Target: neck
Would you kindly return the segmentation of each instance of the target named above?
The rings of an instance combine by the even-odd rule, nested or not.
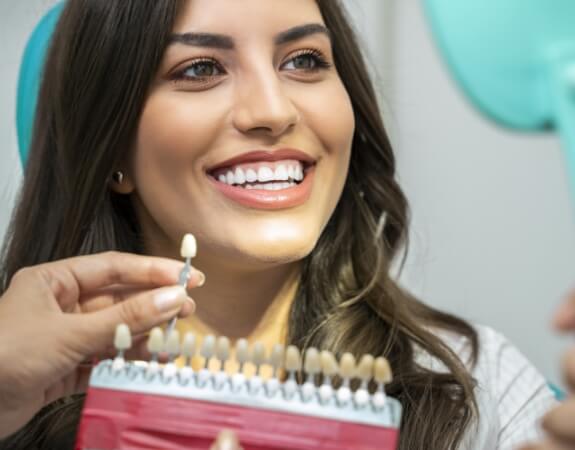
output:
[[[209,254],[203,253],[192,260],[192,265],[206,274],[206,281],[203,287],[193,289],[190,294],[197,304],[195,315],[178,321],[180,332],[191,331],[200,337],[210,334],[228,336],[232,341],[241,337],[247,338],[251,342],[259,340],[271,345],[285,342],[286,327],[290,308],[298,286],[301,263],[299,261],[272,266],[261,266],[257,267],[240,264],[226,264],[214,259]],[[173,257],[174,251],[165,252],[165,249],[153,248],[148,245],[147,252],[152,255]]]
[[[227,268],[206,258],[198,258],[192,263],[206,274],[206,282],[203,287],[194,289],[191,294],[197,305],[196,313],[187,322],[192,326],[196,325],[196,329],[218,335],[226,335],[232,339],[247,337],[250,341],[261,340],[269,341],[273,334],[277,341],[283,339],[290,307],[296,293],[299,277],[299,263],[286,264],[264,269],[252,270],[240,270],[236,267]]]

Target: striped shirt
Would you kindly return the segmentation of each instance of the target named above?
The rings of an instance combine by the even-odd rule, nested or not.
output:
[[[477,363],[474,368],[467,366],[477,383],[475,392],[479,411],[479,422],[469,429],[460,450],[512,450],[527,442],[540,441],[543,435],[539,423],[542,416],[557,404],[554,396],[545,379],[527,358],[501,334],[486,326],[475,325],[480,345]],[[465,363],[470,353],[465,337],[442,331],[437,334]],[[420,351],[416,360],[423,366],[438,371],[446,371],[445,366],[439,361]]]

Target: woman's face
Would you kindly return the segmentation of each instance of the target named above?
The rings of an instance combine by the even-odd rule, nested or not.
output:
[[[167,49],[142,114],[130,171],[137,211],[148,247],[176,252],[183,234],[190,232],[196,236],[200,251],[227,263],[239,264],[243,267],[284,263],[299,260],[311,252],[335,208],[342,191],[347,173],[355,124],[350,100],[334,66],[331,43],[315,0],[189,0],[183,9],[173,31],[173,41]]]

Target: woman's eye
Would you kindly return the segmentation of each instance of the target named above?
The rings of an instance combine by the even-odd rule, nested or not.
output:
[[[323,55],[319,52],[309,50],[311,51],[305,51],[294,56],[286,63],[281,67],[288,70],[318,71],[317,70],[331,67],[331,65]]]
[[[225,73],[223,69],[216,61],[210,60],[198,60],[200,61],[193,62],[174,76],[174,81],[206,81],[206,79],[210,79],[224,74]]]

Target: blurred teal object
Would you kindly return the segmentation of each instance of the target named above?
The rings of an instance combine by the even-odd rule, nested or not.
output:
[[[53,33],[63,8],[63,4],[58,4],[47,13],[35,28],[27,44],[23,57],[20,70],[18,85],[16,119],[19,151],[22,163],[25,164],[31,142],[31,138],[38,93],[42,75],[45,56]]]
[[[549,386],[552,391],[554,395],[557,400],[561,401],[565,400],[566,396],[564,392],[555,385],[553,383],[549,383]]]
[[[477,108],[497,123],[519,130],[558,130],[564,142],[573,193],[575,196],[575,0],[422,0],[438,45],[458,83]]]

